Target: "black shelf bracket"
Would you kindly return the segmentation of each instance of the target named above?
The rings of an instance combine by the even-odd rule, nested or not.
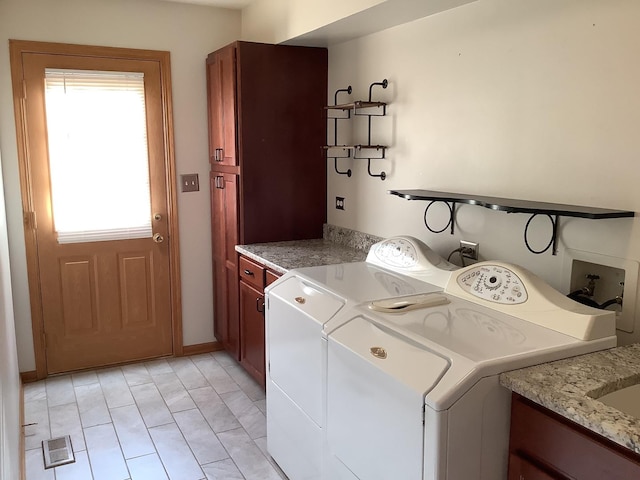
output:
[[[369,176],[385,180],[387,175],[384,171],[377,173],[373,173],[371,167],[371,160],[384,159],[386,155],[386,146],[371,144],[371,118],[375,116],[386,116],[386,103],[372,100],[373,88],[379,86],[386,90],[389,81],[385,78],[382,82],[373,82],[369,87],[369,92],[368,101],[357,101],[350,103],[338,104],[338,95],[344,92],[350,95],[352,91],[351,85],[346,88],[336,90],[334,97],[334,105],[324,107],[328,110],[339,110],[346,113],[346,116],[329,116],[328,118],[333,121],[334,144],[324,146],[327,153],[327,158],[334,158],[334,169],[336,173],[350,177],[352,173],[351,169],[341,170],[338,166],[338,159],[367,159],[367,172]],[[338,145],[338,121],[349,119],[353,116],[366,116],[368,121],[367,130],[367,145]],[[346,155],[338,155],[329,152],[338,149],[346,151]],[[376,151],[379,155],[375,157],[370,153],[365,153]]]
[[[539,213],[533,213],[529,219],[526,224],[523,237],[526,248],[533,254],[543,254],[552,247],[552,255],[557,255],[558,229],[559,219],[558,215],[553,216],[549,214]],[[530,245],[528,239],[528,230],[531,222],[537,215],[546,215],[549,219],[552,225],[552,233],[551,238],[548,244],[543,249],[539,250],[534,250]]]
[[[454,234],[455,214],[456,201],[451,202],[438,200],[432,200],[425,209],[424,216],[424,223],[426,228],[433,233],[443,233],[450,225],[450,234],[453,235]],[[433,204],[438,202],[442,202],[448,207],[450,214],[448,223],[440,230],[436,230],[431,227],[428,222],[427,218],[428,210]]]
[[[346,156],[333,156],[328,158],[334,158],[334,169],[337,174],[344,175],[351,177],[352,173],[351,169],[349,168],[343,171],[338,168],[338,159],[345,158],[351,158],[351,154],[348,150]],[[333,117],[334,129],[334,146],[337,146],[338,134],[338,120],[343,119],[349,119],[351,116],[351,110],[347,110],[347,117]],[[338,95],[343,92],[349,95],[352,93],[352,87],[350,84],[347,88],[337,89],[334,95],[334,105],[338,105]]]
[[[386,178],[386,172],[383,171],[378,174],[373,174],[371,171],[371,158],[367,158],[367,171],[370,176],[376,178],[380,178],[383,182]],[[372,83],[369,87],[369,94],[368,101],[372,103],[372,90],[374,86],[380,86],[384,89],[386,89],[388,85],[388,81],[389,80],[385,79],[381,82],[376,82]],[[371,145],[371,121],[373,114],[368,114],[368,145]],[[382,104],[382,113],[380,116],[386,116],[386,104]],[[381,146],[382,154],[380,158],[385,158],[385,154],[386,148]]]

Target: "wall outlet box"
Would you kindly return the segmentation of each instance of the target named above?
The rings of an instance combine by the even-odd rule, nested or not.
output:
[[[336,201],[335,208],[339,210],[344,210],[345,208],[345,198],[336,196]]]

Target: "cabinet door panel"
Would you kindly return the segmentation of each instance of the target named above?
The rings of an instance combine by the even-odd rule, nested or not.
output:
[[[225,348],[229,353],[238,358],[240,349],[239,340],[238,297],[238,278],[237,255],[235,251],[235,246],[238,242],[237,195],[237,176],[224,173],[210,172],[211,201],[212,255],[214,266],[214,333],[217,339],[222,342]]]
[[[508,480],[557,480],[565,477],[560,476],[552,476],[547,473],[525,459],[515,454],[510,454],[509,459],[509,467]]]
[[[236,132],[237,115],[236,110],[236,74],[235,47],[230,46],[210,55],[207,61],[209,123],[209,148],[210,162],[214,164],[232,166],[237,165]]]
[[[241,281],[240,284],[240,310],[241,332],[241,363],[248,372],[263,386],[265,385],[265,362],[264,295],[249,285]]]
[[[582,480],[624,480],[640,478],[640,456],[625,448],[545,408],[514,394],[512,400],[510,444],[510,451],[516,455],[523,454],[529,458],[533,458],[553,472],[563,472],[557,478],[574,478]]]

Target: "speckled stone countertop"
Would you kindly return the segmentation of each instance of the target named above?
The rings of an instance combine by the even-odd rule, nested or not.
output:
[[[530,400],[555,412],[635,452],[640,454],[640,419],[624,413],[597,400],[600,397],[617,390],[640,383],[640,344],[634,344],[575,357],[504,373],[499,377],[502,385]]]
[[[323,239],[318,239],[264,243],[247,245],[236,245],[236,251],[259,262],[275,271],[283,274],[292,269],[305,267],[365,261],[369,247],[382,239],[360,232],[330,225],[324,225]]]

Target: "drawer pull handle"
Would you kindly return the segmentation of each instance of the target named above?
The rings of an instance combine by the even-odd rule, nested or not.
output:
[[[370,352],[374,357],[382,359],[386,359],[387,357],[387,353],[385,349],[381,347],[370,347]]]
[[[258,297],[257,299],[256,297],[256,310],[261,313],[264,314],[265,312],[265,306],[264,301],[262,297]]]
[[[296,296],[295,301],[300,304],[304,304],[306,301],[307,300],[303,297],[297,297]]]
[[[245,269],[244,272],[244,274],[249,276],[253,276],[254,274],[253,272],[247,269]]]

